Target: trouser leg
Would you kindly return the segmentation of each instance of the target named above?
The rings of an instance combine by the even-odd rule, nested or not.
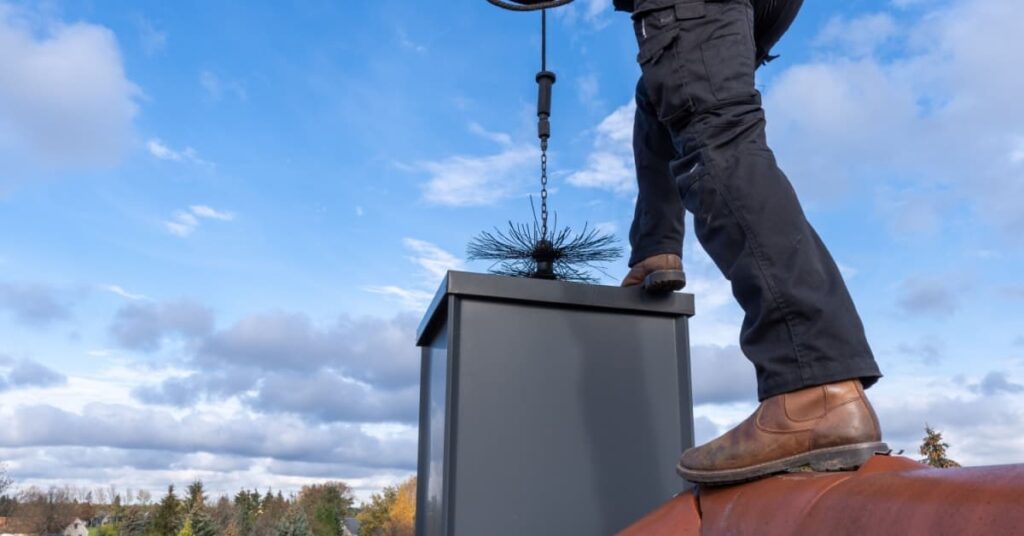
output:
[[[804,215],[790,182],[778,167],[765,138],[765,121],[758,92],[754,87],[755,51],[752,7],[747,0],[717,2],[690,2],[640,18],[636,25],[644,85],[659,119],[669,132],[677,155],[669,165],[686,208],[694,214],[695,235],[732,286],[733,293],[745,313],[739,344],[755,366],[761,399],[805,387],[858,377],[868,386],[880,376],[858,315],[834,260]]]
[[[669,130],[660,122],[647,94],[641,79],[636,89],[636,110],[634,122],[633,147],[638,183],[638,192],[634,217],[629,235],[631,247],[630,267],[647,258],[661,254],[681,254],[684,233],[683,204],[677,192],[676,182],[668,166],[676,156]]]

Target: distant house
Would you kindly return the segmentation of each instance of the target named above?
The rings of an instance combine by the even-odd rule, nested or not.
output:
[[[360,523],[355,517],[349,517],[344,519],[341,531],[341,536],[357,536],[359,533]]]
[[[80,519],[76,518],[63,530],[63,536],[88,536],[88,524]]]

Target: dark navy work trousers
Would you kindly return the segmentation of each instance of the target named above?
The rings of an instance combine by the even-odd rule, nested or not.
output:
[[[682,252],[684,208],[693,214],[696,237],[728,281],[745,314],[740,335],[740,347],[755,366],[761,399],[811,386],[858,377],[868,387],[881,376],[865,336],[863,326],[834,260],[806,218],[795,193],[767,145],[761,98],[754,85],[754,70],[790,22],[776,15],[776,35],[756,39],[754,17],[773,16],[748,0],[694,1],[638,0],[634,17],[642,76],[637,88],[634,146],[639,192],[630,238],[632,249],[630,266],[654,254]],[[769,6],[787,8],[785,0],[766,0]]]

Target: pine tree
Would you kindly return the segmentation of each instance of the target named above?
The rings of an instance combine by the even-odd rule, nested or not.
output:
[[[192,528],[192,524],[190,519],[186,519],[186,520],[181,530],[179,531],[178,536],[195,536]]]
[[[168,491],[157,507],[151,528],[154,536],[177,536],[181,526],[180,503],[174,493],[174,488],[173,484],[168,487]]]
[[[185,501],[185,509],[189,512],[193,511],[198,507],[205,506],[206,499],[203,485],[200,480],[196,480],[188,486],[187,491],[188,495]]]
[[[235,527],[237,531],[237,536],[251,536],[259,514],[260,508],[260,494],[256,491],[248,491],[243,489],[235,496],[234,500],[235,510]]]
[[[205,506],[201,505],[193,509],[188,515],[188,522],[190,523],[194,536],[217,536],[218,532],[215,524]]]
[[[283,520],[278,526],[276,536],[312,536],[308,521],[302,508],[296,504],[291,507]]]
[[[949,444],[943,441],[942,434],[926,425],[926,434],[920,447],[919,452],[924,458],[919,462],[938,468],[947,468],[960,467],[959,463],[951,459],[947,458],[946,449],[949,448]]]
[[[143,536],[147,531],[148,527],[145,512],[142,511],[143,506],[132,506],[126,508],[117,527],[118,534],[121,536]]]

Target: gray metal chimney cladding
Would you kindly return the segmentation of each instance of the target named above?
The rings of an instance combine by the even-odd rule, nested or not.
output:
[[[673,470],[681,451],[693,444],[688,318],[693,315],[693,295],[680,293],[652,296],[635,289],[457,272],[449,272],[419,328],[418,343],[422,350],[417,513],[417,534],[422,536],[577,535],[614,534],[685,487]]]

